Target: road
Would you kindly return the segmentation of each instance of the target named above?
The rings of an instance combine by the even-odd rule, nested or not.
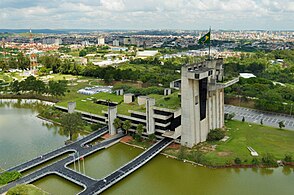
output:
[[[285,130],[286,129],[294,131],[294,117],[289,115],[276,113],[271,112],[263,111],[247,108],[234,106],[232,105],[225,105],[225,113],[235,113],[235,117],[233,119],[241,121],[244,116],[245,120],[245,121],[253,123],[260,124],[261,119],[262,119],[265,126],[269,126],[279,128],[278,122],[280,121],[284,121],[285,126]]]

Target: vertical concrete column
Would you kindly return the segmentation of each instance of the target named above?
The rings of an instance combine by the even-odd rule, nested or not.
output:
[[[68,102],[68,113],[73,113],[75,110],[76,106],[76,102]]]
[[[213,116],[214,118],[213,111],[213,106],[212,102],[213,102],[212,100],[213,96],[211,90],[209,93],[208,101],[208,105],[209,111],[208,109],[208,114],[209,118],[208,116],[209,124],[209,130],[212,129],[213,129]]]
[[[220,117],[219,119],[220,115],[220,105],[221,107],[220,102],[220,90],[216,90],[216,128],[220,128]]]
[[[220,94],[220,106],[221,104],[220,109],[220,123],[221,127],[220,125],[221,128],[224,127],[224,89],[221,89]]]
[[[213,124],[212,129],[215,129],[216,127],[216,120],[217,116],[216,111],[216,105],[217,107],[216,102],[216,93],[217,92],[213,91],[212,98],[212,104],[213,116],[212,121],[213,119]]]
[[[117,116],[117,107],[115,106],[109,106],[108,111],[108,126],[110,135],[114,135],[117,134],[117,130],[115,128],[113,124],[114,122],[114,120]]]
[[[196,144],[196,140],[197,140],[196,136],[199,136],[199,131],[197,134],[197,128],[198,126],[198,132],[200,127],[199,120],[200,118],[199,113],[200,109],[199,104],[200,104],[199,99],[197,104],[195,106],[195,97],[198,96],[199,98],[198,88],[199,90],[199,85],[198,81],[194,80],[191,80],[187,78],[187,72],[184,67],[182,67],[181,88],[181,106],[182,110],[181,121],[182,130],[181,141],[181,145],[187,146],[188,147],[192,147]]]
[[[147,98],[146,101],[146,126],[147,134],[151,134],[155,133],[155,127],[154,112],[153,107],[155,104],[155,99],[151,98]]]

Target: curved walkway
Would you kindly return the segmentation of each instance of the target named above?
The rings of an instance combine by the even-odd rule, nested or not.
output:
[[[11,168],[10,168],[5,171],[17,171],[21,172],[29,169],[36,166],[41,164],[52,159],[61,155],[68,152],[77,152],[81,150],[83,145],[96,139],[107,133],[108,129],[109,128],[105,127],[101,129],[71,144],[64,146],[61,147],[55,150],[42,155],[35,158],[31,160]]]
[[[30,168],[38,165],[64,153],[70,151],[77,151],[73,156],[69,156],[65,158],[47,166],[39,169],[28,175],[23,177],[0,188],[0,194],[5,192],[12,187],[18,184],[30,183],[43,177],[50,174],[56,174],[61,176],[72,181],[77,184],[86,187],[90,184],[92,184],[95,180],[79,173],[68,169],[65,166],[68,164],[72,163],[80,157],[84,157],[93,153],[97,151],[105,148],[121,138],[123,135],[122,133],[117,135],[98,144],[91,147],[81,147],[85,144],[92,141],[97,138],[106,133],[108,129],[107,128],[103,128],[98,131],[93,133],[82,139],[69,145],[63,147],[27,162],[9,169],[6,171],[22,171],[27,170]]]
[[[102,192],[127,176],[138,169],[145,164],[159,153],[174,140],[170,138],[164,138],[145,151],[134,159],[109,175],[97,181],[93,184],[88,186],[86,190],[78,194],[83,195],[94,194],[98,194]]]

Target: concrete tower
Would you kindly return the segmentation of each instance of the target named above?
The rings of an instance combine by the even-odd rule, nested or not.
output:
[[[181,136],[181,144],[188,147],[192,147],[197,144],[206,140],[208,132],[212,129],[224,127],[224,88],[235,83],[239,80],[238,78],[227,83],[220,83],[223,79],[223,59],[216,59],[214,60],[209,60],[199,63],[187,65],[183,65],[181,72],[181,107],[182,111],[181,120],[182,131]]]

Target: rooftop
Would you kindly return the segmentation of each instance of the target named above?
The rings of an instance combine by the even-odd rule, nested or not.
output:
[[[117,106],[118,115],[119,114],[126,115],[130,116],[132,114],[128,111],[131,110],[145,113],[146,109],[145,105],[138,105],[137,98],[136,98],[134,102],[128,103],[124,103],[123,100],[123,96],[119,96],[114,94],[101,92],[101,93],[91,95],[90,97],[85,95],[86,96],[82,98],[78,98],[71,100],[76,103],[76,109],[80,111],[88,112],[94,114],[102,116],[104,116],[104,115],[103,111],[107,111],[108,107],[107,105],[99,104],[95,103],[96,101],[94,100],[104,100],[119,104]],[[161,108],[166,108],[174,110],[180,108],[181,99],[178,97],[178,93],[176,92],[172,94],[167,96],[166,96],[155,94],[148,95],[148,97],[153,98],[157,101],[156,102],[155,106]],[[58,106],[66,107],[67,108],[68,101],[62,101],[57,103]]]

